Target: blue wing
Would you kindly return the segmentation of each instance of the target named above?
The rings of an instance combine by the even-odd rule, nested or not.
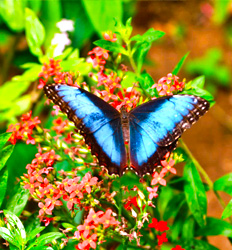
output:
[[[109,173],[121,174],[126,166],[127,162],[126,151],[124,143],[120,116],[119,112],[107,103],[98,97],[83,89],[65,85],[57,85],[54,84],[50,85],[46,85],[44,88],[45,93],[53,102],[59,106],[62,111],[66,113],[69,119],[73,121],[80,133],[84,136],[86,144],[90,146],[92,153],[98,158],[100,166],[101,164],[108,168]]]
[[[152,173],[154,169],[160,162],[166,153],[173,150],[175,148],[177,140],[187,128],[190,128],[192,124],[198,120],[209,108],[209,103],[202,98],[188,95],[173,95],[175,96],[164,97],[151,101],[137,107],[130,112],[129,121],[130,119],[130,159],[132,167],[137,171],[140,176],[148,172]]]

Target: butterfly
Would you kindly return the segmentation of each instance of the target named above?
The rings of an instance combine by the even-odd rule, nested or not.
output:
[[[95,95],[81,88],[66,85],[56,84],[44,85],[44,91],[48,98],[60,107],[61,111],[67,114],[68,118],[73,122],[81,135],[83,135],[85,142],[91,149],[91,153],[97,157],[99,164],[104,166],[108,169],[108,173],[122,175],[128,166],[132,168],[140,177],[147,173],[152,173],[167,153],[175,149],[177,141],[184,131],[199,119],[200,116],[204,115],[209,108],[209,102],[200,97],[191,95],[175,95],[162,97],[145,103],[135,108],[128,112],[125,107],[121,108],[120,112],[103,100]],[[128,143],[129,152],[127,153],[125,143]]]

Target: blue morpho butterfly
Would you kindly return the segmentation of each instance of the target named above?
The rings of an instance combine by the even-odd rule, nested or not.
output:
[[[152,100],[133,109],[128,113],[124,107],[119,111],[95,95],[83,89],[67,85],[51,84],[44,87],[45,94],[62,110],[75,125],[81,134],[85,139],[86,144],[90,146],[92,153],[99,159],[99,164],[105,166],[108,170],[109,174],[117,174],[122,175],[129,164],[139,176],[153,172],[153,171],[168,152],[172,151],[176,146],[177,141],[184,131],[199,119],[209,108],[209,103],[204,99],[196,96],[188,95],[179,95],[167,96]],[[125,145],[126,140],[129,146],[129,158],[127,155]],[[128,165],[128,157],[130,161]]]

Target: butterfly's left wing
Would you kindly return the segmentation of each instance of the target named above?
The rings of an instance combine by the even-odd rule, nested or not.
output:
[[[127,160],[121,123],[120,113],[110,105],[95,95],[83,89],[66,85],[53,84],[44,86],[44,92],[55,104],[59,106],[62,111],[67,114],[68,118],[73,121],[80,133],[85,139],[86,144],[90,146],[92,154],[96,155],[100,165],[104,165],[108,169],[109,173],[122,174],[123,171],[127,164]]]
[[[176,143],[178,139],[186,129],[191,127],[191,125],[197,121],[209,108],[209,103],[202,98],[196,96],[186,95],[175,95],[173,96],[168,96],[156,99],[137,107],[131,111],[129,116],[130,124],[130,159],[132,166],[139,175],[142,175],[148,172],[152,173],[154,169],[164,157],[167,152],[171,151],[176,147]]]

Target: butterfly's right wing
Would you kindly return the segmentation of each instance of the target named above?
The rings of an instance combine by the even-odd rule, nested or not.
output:
[[[133,168],[141,175],[142,175],[148,172],[152,173],[154,168],[159,164],[167,152],[171,151],[176,147],[176,143],[178,139],[186,129],[191,127],[202,115],[204,115],[209,108],[209,102],[200,97],[189,95],[175,95],[173,96],[168,96],[156,99],[143,104],[137,107],[130,112],[130,158]]]
[[[71,86],[51,84],[44,87],[45,94],[57,105],[59,106],[62,112],[66,113],[69,119],[73,121],[80,133],[85,139],[86,144],[90,146],[92,154],[96,155],[99,161],[99,164],[104,166],[108,169],[109,173],[122,174],[123,170],[127,166],[127,161],[120,116],[119,112],[107,103],[95,95],[83,89]]]

